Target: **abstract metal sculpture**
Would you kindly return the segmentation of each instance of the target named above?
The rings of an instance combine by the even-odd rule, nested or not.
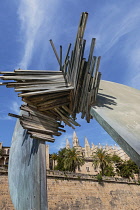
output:
[[[21,116],[13,114],[8,115],[19,118],[21,124],[24,129],[27,129],[28,134],[33,138],[41,140],[53,142],[54,140],[53,135],[60,136],[61,132],[65,132],[64,127],[61,123],[62,121],[69,126],[73,128],[80,125],[75,121],[76,114],[82,111],[82,118],[86,117],[87,122],[90,122],[91,117],[90,112],[91,105],[93,105],[96,100],[101,74],[98,70],[100,61],[100,57],[93,56],[93,54],[95,43],[95,38],[92,39],[90,51],[87,62],[84,57],[84,50],[86,41],[83,38],[85,28],[88,15],[88,13],[82,13],[75,43],[74,48],[71,53],[71,55],[69,58],[69,53],[71,44],[69,45],[65,60],[62,66],[61,52],[59,57],[56,51],[52,40],[50,40],[51,44],[53,48],[57,59],[60,66],[60,71],[23,70],[19,69],[12,72],[0,72],[0,73],[4,75],[0,77],[0,79],[5,80],[15,80],[15,82],[11,82],[1,83],[4,84],[8,87],[14,87],[16,92],[22,92],[17,95],[26,103],[19,108],[29,113]]]
[[[51,39],[50,42],[60,66],[60,71],[24,70],[19,69],[12,72],[0,72],[4,76],[0,76],[1,80],[14,80],[14,82],[4,82],[0,84],[9,87],[14,87],[16,92],[20,92],[19,95],[25,103],[20,108],[21,110],[20,115],[10,114],[10,116],[18,118],[14,133],[10,152],[9,171],[9,182],[11,197],[16,210],[34,209],[47,210],[46,180],[45,159],[45,141],[54,142],[54,136],[60,136],[62,132],[65,132],[63,122],[67,125],[73,128],[80,125],[75,121],[77,113],[82,113],[82,117],[88,122],[94,117],[101,125],[135,162],[140,166],[140,120],[139,118],[140,112],[138,108],[140,103],[140,91],[134,89],[129,87],[118,84],[105,81],[101,81],[100,89],[99,87],[101,75],[98,71],[101,57],[93,56],[95,42],[95,38],[92,39],[88,60],[84,59],[84,51],[86,42],[83,38],[88,15],[88,13],[82,13],[74,47],[69,57],[71,45],[69,45],[63,65],[62,64],[62,48],[60,45],[60,55],[59,57]]]
[[[69,45],[63,66],[62,63],[62,48],[60,45],[60,58],[58,55],[51,39],[50,42],[60,66],[60,71],[49,71],[23,70],[19,69],[12,72],[0,72],[4,76],[0,76],[0,79],[5,80],[14,80],[14,82],[4,82],[0,84],[9,87],[14,87],[16,92],[20,92],[19,95],[25,103],[20,108],[21,110],[20,115],[10,114],[10,116],[18,118],[13,137],[10,153],[10,157],[8,173],[10,192],[15,209],[20,210],[30,209],[43,210],[47,209],[46,181],[45,158],[45,141],[54,142],[54,136],[60,136],[61,132],[65,132],[64,127],[61,123],[62,121],[67,125],[73,128],[80,125],[75,120],[77,113],[82,112],[82,118],[86,118],[88,123],[92,117],[90,114],[91,105],[95,103],[100,81],[101,73],[98,72],[100,60],[100,57],[93,56],[93,53],[96,39],[92,38],[89,56],[87,62],[84,56],[84,50],[86,42],[83,37],[88,15],[88,13],[82,13],[76,39],[75,44],[70,57],[69,55],[71,44]]]

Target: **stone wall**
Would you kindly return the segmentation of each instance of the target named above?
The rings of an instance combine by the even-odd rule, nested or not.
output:
[[[48,177],[47,181],[48,189],[48,202],[49,210],[59,210],[57,209],[66,210],[123,210],[136,210],[140,209],[140,186],[134,182],[126,179],[118,178],[109,178],[105,177],[103,182],[99,183],[96,176],[83,175],[79,174],[65,174],[61,172],[55,172],[51,171],[53,172],[48,172]]]
[[[132,181],[126,179],[118,178],[112,178],[104,177],[103,182],[99,183],[96,176],[92,176],[88,175],[80,174],[65,173],[56,171],[47,171],[48,177],[47,181],[48,195],[48,204],[49,210],[109,210],[136,210],[140,209],[140,185]],[[8,187],[8,175],[6,172],[0,174],[0,210],[14,210],[10,197]]]
[[[0,173],[0,210],[14,210],[14,209],[10,196],[8,185],[8,175],[7,171],[3,170],[1,170]]]

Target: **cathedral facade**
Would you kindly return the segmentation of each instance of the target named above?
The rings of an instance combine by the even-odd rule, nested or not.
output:
[[[94,169],[93,163],[93,156],[98,148],[103,148],[107,153],[111,155],[115,154],[119,156],[122,160],[128,160],[130,159],[128,155],[119,147],[116,145],[112,146],[106,145],[107,146],[100,145],[102,144],[96,145],[92,144],[91,148],[87,138],[85,136],[85,143],[84,147],[81,147],[79,143],[79,140],[77,136],[75,131],[74,130],[72,141],[73,145],[71,146],[75,148],[79,156],[83,156],[85,160],[85,164],[79,168],[81,169],[79,170],[77,169],[76,173],[80,173],[96,175],[99,171]],[[70,144],[68,139],[66,139],[66,148],[68,149],[70,148]]]

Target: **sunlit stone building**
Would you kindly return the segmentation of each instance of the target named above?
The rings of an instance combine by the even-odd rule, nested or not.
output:
[[[115,154],[119,156],[122,160],[126,160],[130,159],[126,153],[119,147],[117,145],[111,146],[108,145],[104,146],[100,144],[96,145],[92,144],[92,146],[90,146],[90,145],[87,138],[85,136],[85,143],[84,147],[80,146],[78,137],[77,136],[75,131],[74,131],[72,139],[72,148],[73,146],[76,150],[79,156],[83,156],[85,160],[85,164],[79,168],[81,169],[79,171],[77,168],[76,172],[79,173],[93,174],[94,175],[98,173],[99,171],[94,169],[93,164],[93,156],[98,148],[102,148],[105,149],[108,154]],[[0,152],[1,150],[0,157],[0,166],[8,166],[9,156],[10,147],[4,147],[1,142],[0,145]],[[58,164],[57,163],[56,159],[55,161],[50,158],[49,151],[49,145],[46,145],[46,169],[54,169],[54,165]],[[70,144],[68,139],[66,139],[66,149],[71,148]]]
[[[9,157],[10,147],[7,147],[3,146],[3,145],[0,141],[0,167],[5,166],[7,166],[9,161]]]
[[[92,144],[91,148],[87,138],[85,136],[85,143],[84,147],[81,147],[79,143],[79,140],[77,136],[75,131],[74,130],[72,141],[73,145],[71,146],[74,147],[79,155],[79,156],[83,156],[85,160],[85,163],[80,169],[79,171],[78,168],[76,172],[81,173],[96,174],[100,171],[94,169],[92,162],[93,160],[93,156],[98,148],[103,148],[107,153],[112,155],[115,154],[119,156],[122,160],[128,160],[130,159],[128,155],[119,147],[116,145],[112,146],[106,145],[107,146],[100,145],[102,144],[96,145]],[[68,139],[66,139],[66,147],[67,149],[70,148],[70,144]]]

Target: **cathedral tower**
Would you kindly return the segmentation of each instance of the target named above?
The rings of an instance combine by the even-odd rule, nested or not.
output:
[[[85,136],[85,157],[90,157],[91,151],[91,149],[87,138]]]
[[[68,138],[66,140],[66,149],[70,149],[70,144]]]
[[[75,131],[74,130],[73,137],[73,147],[79,147],[79,141]]]

